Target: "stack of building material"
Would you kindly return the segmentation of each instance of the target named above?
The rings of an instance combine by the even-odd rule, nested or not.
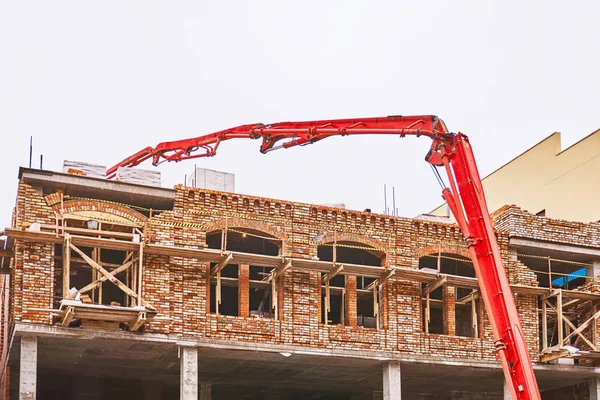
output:
[[[235,174],[224,172],[201,168],[195,168],[193,172],[189,175],[189,179],[187,179],[186,185],[193,187],[235,193]]]
[[[148,170],[133,168],[129,168],[119,167],[117,171],[116,179],[119,181],[124,182],[148,186],[152,186],[161,187],[161,175],[159,171],[155,170]]]
[[[77,161],[64,160],[63,165],[63,173],[67,173],[75,175],[80,175],[92,177],[97,178],[106,178],[106,166],[100,165]]]

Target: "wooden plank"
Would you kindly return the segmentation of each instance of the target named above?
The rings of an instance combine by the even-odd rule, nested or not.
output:
[[[62,294],[63,298],[67,298],[69,296],[70,284],[70,259],[71,255],[70,246],[70,238],[68,234],[64,237],[63,248],[63,266],[62,275],[63,273],[62,280]]]
[[[6,249],[1,249],[0,247],[0,257],[6,257],[11,258],[14,256],[14,252],[12,250]]]
[[[211,271],[211,277],[217,275],[215,274],[219,273],[229,264],[233,257],[233,254],[230,252],[225,254],[217,264]]]
[[[137,306],[141,306],[143,301],[142,294],[143,271],[143,259],[144,245],[144,241],[141,241],[139,245],[138,261],[137,282]]]
[[[127,294],[137,299],[138,298],[138,294],[134,292],[128,287],[115,277],[113,276],[88,256],[75,246],[72,244],[69,246],[80,255],[91,266],[107,278],[110,282],[114,284]],[[142,305],[153,310],[155,309],[154,307],[144,300],[142,298],[140,301]]]
[[[89,247],[107,249],[121,251],[137,251],[139,247],[139,243],[137,243],[130,241],[121,240],[90,237],[75,235],[71,235],[71,242],[75,245],[81,247]]]
[[[68,233],[73,233],[85,235],[89,235],[97,237],[105,236],[109,237],[125,239],[133,240],[134,236],[132,233],[111,231],[101,230],[97,230],[82,228],[70,227],[66,227],[54,225],[41,224],[41,229],[52,230],[50,231],[55,232],[58,230],[63,230]]]
[[[142,326],[143,326],[146,321],[146,313],[144,312],[139,312],[135,319],[130,323],[129,330],[132,331],[136,331]]]
[[[329,281],[339,274],[344,270],[344,265],[342,264],[334,264],[334,265],[322,278],[322,282],[325,283]]]
[[[556,309],[558,315],[557,319],[558,335],[558,342],[561,346],[565,343],[564,342],[563,319],[564,319],[563,315],[562,300],[562,292],[558,292],[556,298],[557,298],[557,302]]]
[[[546,299],[542,299],[542,351],[544,351],[548,346],[548,341],[547,343],[548,335],[548,331],[547,310],[547,301]]]
[[[576,328],[575,329],[573,325],[574,330],[566,337],[564,339],[561,343],[570,339],[573,335],[578,334],[579,334],[590,325],[591,322],[596,320],[600,315],[600,311],[599,311],[591,317],[578,327]],[[597,350],[594,345],[587,341],[588,340],[581,335],[584,340],[589,345],[595,350]],[[561,325],[560,323],[559,326]],[[560,334],[559,337],[560,339]]]
[[[448,277],[445,275],[440,275],[434,282],[428,283],[424,289],[423,290],[423,294],[427,295],[431,293],[442,286],[446,284]]]
[[[548,353],[540,354],[539,358],[540,362],[548,362],[559,358],[563,358],[569,356],[569,352],[566,350],[559,350],[561,351],[557,351],[550,353]]]
[[[62,326],[69,326],[74,316],[74,308],[72,307],[68,307],[66,310],[61,323]]]
[[[34,242],[53,243],[59,244],[63,242],[63,238],[58,236],[54,233],[39,232],[22,230],[12,228],[8,228],[4,231],[8,237],[14,239]]]

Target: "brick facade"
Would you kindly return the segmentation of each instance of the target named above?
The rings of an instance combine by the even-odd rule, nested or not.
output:
[[[144,327],[144,332],[170,334],[215,340],[294,345],[323,349],[339,348],[452,358],[494,360],[491,332],[481,302],[477,301],[479,337],[455,337],[455,288],[443,286],[444,334],[427,334],[423,332],[421,284],[392,277],[382,286],[381,305],[381,329],[357,326],[357,281],[355,276],[345,276],[344,324],[328,325],[322,324],[321,273],[291,270],[276,279],[278,305],[277,319],[249,316],[249,265],[238,265],[239,316],[216,315],[210,312],[210,264],[187,258],[147,255],[144,260],[143,296],[158,311],[158,317]],[[156,211],[149,217],[121,205],[99,201],[82,201],[65,204],[70,210],[88,209],[117,215],[143,227],[148,243],[200,249],[206,247],[207,234],[225,229],[237,229],[263,235],[279,246],[279,255],[298,258],[315,258],[320,244],[336,241],[368,246],[381,256],[382,266],[417,269],[420,256],[442,252],[469,257],[458,226],[415,219],[393,217],[363,212],[177,186],[173,210]],[[12,313],[14,320],[50,324],[49,314],[30,310],[51,307],[54,290],[54,245],[18,242],[16,246],[16,263],[13,273]],[[598,247],[600,224],[558,224],[547,219],[528,215],[512,206],[494,215],[500,248],[511,283],[537,286],[536,275],[508,253],[508,237],[516,233],[537,238],[557,237],[566,243],[576,242]],[[20,183],[14,227],[25,228],[34,222],[53,223],[57,205],[48,206],[43,196],[26,184]],[[536,358],[539,351],[537,297],[519,294],[515,298],[532,358]],[[317,236],[323,237],[318,243],[314,241]]]

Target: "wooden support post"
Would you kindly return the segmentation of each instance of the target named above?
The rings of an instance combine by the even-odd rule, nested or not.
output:
[[[592,343],[597,346],[598,346],[598,341],[597,322],[597,318],[595,318],[593,322],[592,329]],[[597,305],[595,304],[593,304],[592,311],[594,315],[596,315],[598,310],[597,309]]]
[[[471,313],[472,321],[473,337],[475,338],[479,337],[478,328],[477,308],[476,306],[475,291],[473,291],[471,296]]]
[[[379,331],[380,323],[379,305],[378,296],[378,290],[379,286],[375,285],[372,290],[373,290],[373,312],[376,318],[376,327]]]
[[[215,294],[216,298],[215,309],[217,315],[219,315],[219,307],[222,301],[222,295],[221,291],[222,287],[221,272],[220,270],[216,275],[216,279]]]
[[[547,300],[543,298],[542,299],[542,353],[548,346],[548,331],[547,310]]]
[[[277,279],[271,279],[270,283],[271,285],[271,301],[272,307],[271,307],[274,314],[274,319],[277,320],[278,318],[278,300]]]
[[[564,345],[564,341],[563,318],[563,313],[562,294],[562,290],[560,290],[557,294],[557,304],[556,309],[557,313],[558,341],[559,347],[562,347]]]
[[[101,259],[101,249],[97,247],[94,251],[95,260],[98,264],[98,265],[102,266]],[[100,284],[96,286],[98,291],[97,294],[97,299],[98,304],[102,304],[102,282],[100,282]]]
[[[340,323],[342,326],[346,325],[346,317],[345,319],[346,311],[346,300],[347,292],[345,288],[343,289],[342,290],[341,302],[340,311]]]
[[[137,305],[141,307],[143,302],[142,298],[142,294],[143,264],[143,258],[144,242],[140,241],[139,253],[138,258],[138,264],[137,287]]]
[[[70,245],[70,236],[67,232],[64,236],[63,249],[63,269],[62,274],[63,272],[62,293],[62,298],[66,298],[69,296],[70,284],[70,252],[71,254]]]
[[[425,333],[429,333],[430,312],[430,296],[428,292],[426,295],[426,302],[425,315],[425,319],[424,323]]]
[[[549,288],[552,289],[552,278],[551,265],[551,261],[549,256],[548,259],[548,268],[549,284]]]
[[[328,325],[328,321],[330,309],[330,284],[329,280],[326,280],[325,287],[325,325]],[[342,308],[344,302],[342,300]]]
[[[61,324],[63,326],[69,326],[73,318],[74,311],[74,307],[68,307],[65,312]]]
[[[227,266],[232,259],[234,255],[230,252],[224,255],[224,256],[211,271],[211,276],[213,276],[218,273],[220,274],[221,270]]]
[[[423,293],[427,295],[431,293],[440,287],[444,285],[447,281],[447,276],[445,275],[441,275],[433,282],[431,282],[427,284],[423,291]]]

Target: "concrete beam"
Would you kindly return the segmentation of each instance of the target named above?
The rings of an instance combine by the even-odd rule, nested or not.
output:
[[[121,202],[156,209],[172,209],[175,198],[175,191],[171,189],[119,182],[98,178],[66,174],[52,171],[20,168],[19,178],[32,186],[45,187],[64,190],[65,194]]]
[[[529,250],[538,251],[542,249],[548,252],[555,252],[561,254],[556,254],[557,258],[568,256],[584,256],[589,259],[596,258],[600,258],[600,249],[574,245],[557,243],[531,239],[519,238],[513,238],[515,237],[509,239],[509,246],[524,250]]]
[[[19,400],[36,400],[37,369],[37,336],[23,336],[21,340],[19,386]]]
[[[384,365],[383,370],[383,400],[401,400],[401,368],[399,362],[389,362]]]
[[[586,272],[588,276],[591,276],[595,278],[599,276],[600,274],[600,261],[596,260],[594,262],[593,260],[592,266],[588,267]]]
[[[180,400],[198,400],[198,352],[196,347],[181,347],[180,384]]]

